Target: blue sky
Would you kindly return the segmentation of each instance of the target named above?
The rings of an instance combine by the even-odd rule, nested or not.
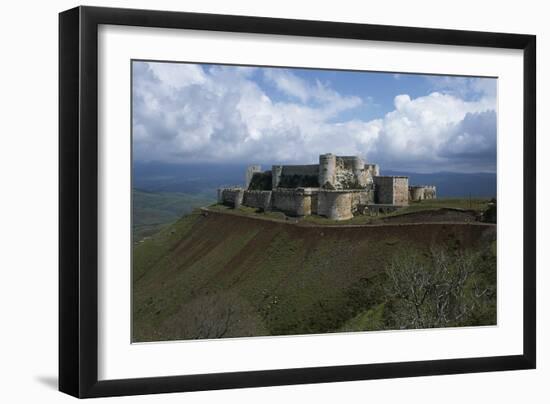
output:
[[[320,153],[330,152],[343,155],[359,154],[369,162],[379,163],[384,169],[424,172],[496,172],[496,79],[446,76],[285,68],[273,68],[134,61],[133,66],[133,147],[135,160],[175,163],[314,163]]]

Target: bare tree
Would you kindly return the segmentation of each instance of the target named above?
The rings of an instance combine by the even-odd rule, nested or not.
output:
[[[167,335],[172,339],[209,339],[240,336],[261,335],[266,334],[259,315],[241,298],[235,294],[227,292],[218,292],[200,296],[182,305],[178,311],[164,321],[162,327],[163,333]]]
[[[479,288],[475,278],[477,256],[471,253],[456,253],[451,255],[443,249],[433,249],[427,258],[415,252],[409,251],[395,256],[386,268],[387,279],[386,294],[393,303],[393,322],[400,328],[426,328],[464,325],[468,318],[482,303],[482,299],[490,292],[489,288]]]

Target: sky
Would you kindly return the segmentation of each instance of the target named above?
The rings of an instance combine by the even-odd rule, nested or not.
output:
[[[253,67],[165,62],[132,61],[132,107],[133,161],[184,164],[204,163],[275,164],[309,164],[317,162],[319,154],[360,155],[369,163],[378,163],[383,169],[416,172],[496,172],[496,103],[497,79],[393,73],[287,68]]]

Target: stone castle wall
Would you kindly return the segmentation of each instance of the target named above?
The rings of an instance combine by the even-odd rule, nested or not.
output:
[[[415,186],[409,186],[409,199],[412,201],[420,201],[430,199],[436,199],[436,187],[432,185],[417,185]]]
[[[244,189],[240,188],[223,188],[218,191],[218,201],[226,205],[231,206],[235,208],[239,208],[243,202],[244,193]]]
[[[394,177],[394,182],[393,186],[394,192],[394,204],[400,206],[404,206],[408,205],[409,199],[409,194],[408,177]]]
[[[278,188],[272,191],[272,205],[273,209],[281,211],[292,216],[302,216],[311,215],[311,192],[307,192],[302,189],[296,189]]]
[[[380,170],[378,164],[367,164],[360,156],[338,156],[330,153],[319,156],[319,164],[299,165],[273,165],[271,171],[262,171],[260,165],[252,165],[247,168],[245,175],[245,187],[222,188],[218,189],[218,202],[238,208],[242,205],[263,210],[278,210],[292,216],[305,216],[313,214],[325,216],[335,220],[347,220],[355,214],[361,214],[408,205],[409,200],[432,199],[436,197],[436,187],[427,185],[408,187],[408,177],[392,176],[379,176]]]
[[[260,165],[250,165],[249,167],[248,165],[245,175],[245,189],[249,189],[248,188],[253,177],[255,173],[260,173],[262,172],[261,167]]]
[[[404,206],[408,205],[409,197],[408,177],[386,176],[374,176],[375,194],[376,195],[375,202],[379,204],[384,204]]]
[[[426,185],[428,186],[424,186],[424,198],[427,199],[436,199],[436,186],[430,185]]]
[[[318,178],[319,170],[319,164],[314,164],[312,165],[276,165],[272,166],[272,189],[277,188],[281,182],[281,177],[291,177],[295,176],[300,177],[305,177]]]
[[[393,177],[383,176],[374,176],[375,191],[376,197],[375,202],[379,204],[393,204]]]
[[[314,164],[312,165],[284,165],[282,171],[282,175],[289,176],[297,175],[302,176],[318,176],[319,170],[319,164]]]
[[[319,192],[312,192],[311,195],[311,214],[313,214],[317,215],[318,213],[318,196]]]
[[[318,193],[318,214],[333,220],[346,220],[353,217],[352,208],[352,193],[347,191],[328,190],[324,190]]]
[[[244,192],[243,201],[243,205],[246,206],[259,209],[266,211],[271,210],[272,206],[272,191],[262,191],[248,190]]]
[[[424,199],[424,188],[421,186],[410,186],[409,189],[409,199],[412,201],[420,201]]]
[[[357,210],[358,206],[365,206],[370,205],[374,203],[374,194],[373,190],[364,190],[357,192],[353,192],[351,193],[352,203],[352,209],[354,212]]]

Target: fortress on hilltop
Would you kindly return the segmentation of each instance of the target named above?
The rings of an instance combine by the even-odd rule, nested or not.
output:
[[[375,164],[367,164],[360,156],[338,156],[330,154],[319,155],[319,164],[303,165],[273,165],[271,170],[263,171],[259,165],[251,165],[246,170],[244,187],[218,188],[218,202],[238,208],[242,205],[267,211],[280,211],[291,216],[321,215],[334,220],[346,220],[360,214],[376,214],[380,212],[392,211],[408,205],[409,201],[416,201],[436,198],[436,187],[431,185],[409,186],[408,176],[381,176],[379,166]]]

